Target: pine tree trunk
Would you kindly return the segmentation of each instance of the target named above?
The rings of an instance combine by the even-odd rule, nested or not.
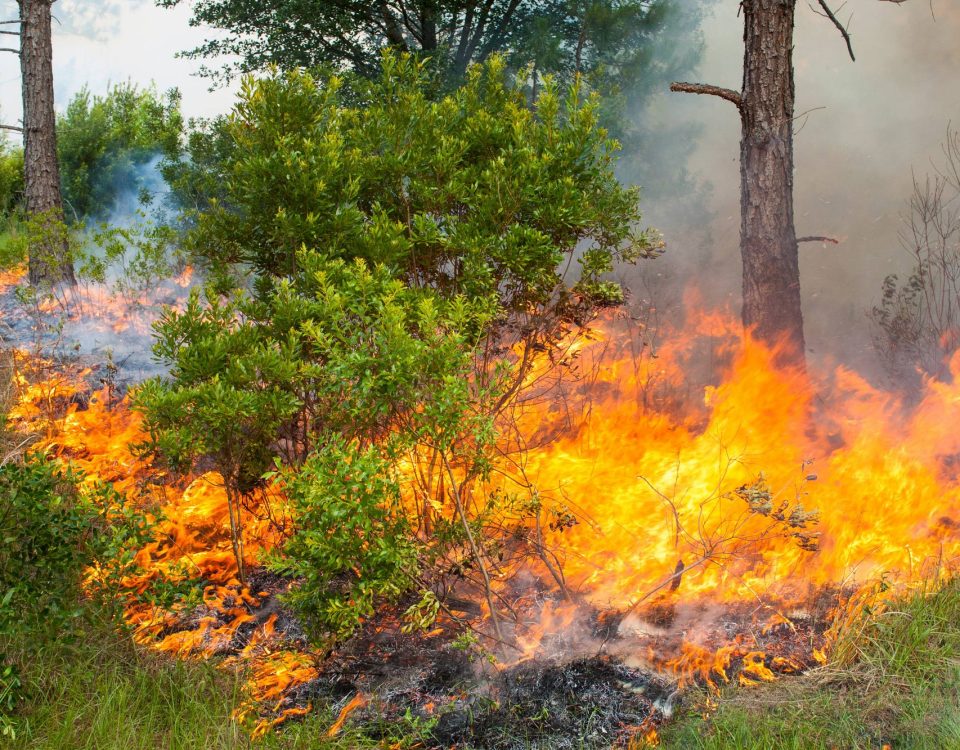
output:
[[[743,322],[763,342],[783,345],[783,359],[802,364],[805,350],[800,291],[798,250],[793,211],[793,151],[794,77],[792,61],[795,0],[743,0],[745,57],[740,109],[742,122],[741,159],[741,249],[743,268]]]
[[[44,239],[30,250],[29,271],[30,283],[48,285],[63,281],[75,283],[74,271],[62,233],[57,225],[64,219],[56,141],[52,60],[51,7],[53,0],[20,0],[21,40],[20,56],[22,79],[25,181],[25,200],[27,212],[32,215],[42,214],[50,226],[43,233]]]

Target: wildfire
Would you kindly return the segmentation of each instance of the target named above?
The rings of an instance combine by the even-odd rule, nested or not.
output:
[[[654,354],[613,324],[575,347],[581,370],[591,374],[558,399],[533,400],[516,411],[518,429],[526,435],[560,435],[525,453],[499,487],[529,489],[565,521],[545,527],[545,540],[561,561],[569,600],[550,599],[517,635],[518,661],[543,653],[575,627],[577,608],[585,602],[597,611],[620,613],[622,633],[635,624],[647,644],[638,656],[688,682],[757,684],[824,660],[853,616],[881,594],[869,584],[883,574],[905,586],[950,571],[960,551],[960,432],[960,352],[951,363],[952,382],[927,382],[922,398],[912,408],[843,367],[820,378],[774,367],[775,352],[739,334],[737,324],[722,314],[703,315]],[[129,598],[126,611],[139,642],[182,656],[203,657],[227,653],[250,669],[249,700],[237,713],[239,719],[258,713],[257,734],[309,708],[285,703],[286,694],[318,676],[316,657],[285,642],[273,615],[263,621],[254,613],[272,592],[240,584],[230,542],[229,511],[221,477],[212,472],[177,480],[129,448],[146,440],[138,416],[107,388],[83,398],[85,372],[38,380],[21,377],[22,401],[9,417],[20,428],[44,435],[37,447],[69,460],[92,482],[110,482],[131,506],[150,512],[160,532],[136,554],[136,571],[122,581]],[[244,513],[245,553],[251,568],[280,541],[274,520],[286,511],[280,490],[262,489],[270,514]],[[176,582],[200,578],[206,585],[191,618],[142,597],[156,581]],[[749,611],[752,625],[721,637],[713,623],[723,611]],[[808,624],[819,597],[828,599],[833,626],[825,633]],[[700,383],[693,377],[707,352],[721,379]],[[343,709],[329,733],[337,734],[350,713],[368,700],[359,692]],[[657,744],[656,728],[643,728],[646,745]]]

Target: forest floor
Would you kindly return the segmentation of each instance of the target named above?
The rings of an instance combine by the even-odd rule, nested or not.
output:
[[[662,748],[717,750],[852,748],[960,748],[960,584],[952,583],[930,595],[909,598],[872,621],[858,637],[856,662],[845,671],[829,667],[757,687],[726,689],[720,695],[691,691],[684,700],[684,708],[662,728]],[[178,661],[137,648],[97,612],[90,612],[79,630],[85,637],[28,646],[31,663],[23,665],[30,699],[20,712],[19,737],[7,743],[11,748],[63,750],[212,750],[238,748],[345,750],[349,748],[430,747],[428,727],[397,726],[391,737],[372,740],[362,726],[348,726],[334,738],[326,736],[334,717],[321,707],[303,721],[292,722],[254,742],[230,716],[240,699],[240,678],[206,663]],[[8,655],[17,655],[18,643],[2,644]]]

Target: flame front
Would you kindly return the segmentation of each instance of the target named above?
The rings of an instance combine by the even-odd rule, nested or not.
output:
[[[820,377],[774,367],[775,352],[741,334],[735,321],[716,314],[702,316],[653,356],[613,322],[576,352],[582,371],[593,373],[558,399],[532,401],[516,409],[517,428],[525,435],[551,434],[541,447],[523,452],[500,485],[534,490],[560,519],[544,529],[547,544],[557,553],[569,591],[601,612],[616,611],[653,636],[646,660],[685,679],[715,684],[737,678],[742,685],[762,682],[825,658],[843,618],[881,574],[906,586],[949,571],[960,550],[960,432],[960,353],[951,361],[952,382],[930,381],[913,407],[843,367]],[[126,613],[141,642],[184,657],[232,653],[250,665],[250,701],[239,712],[240,717],[268,704],[258,733],[305,709],[283,703],[286,693],[318,675],[314,657],[282,646],[272,618],[261,623],[254,614],[267,593],[240,585],[230,544],[227,499],[216,473],[175,480],[129,449],[145,439],[138,417],[106,390],[94,394],[82,409],[73,397],[83,389],[82,378],[61,376],[32,385],[22,378],[22,402],[10,415],[19,427],[43,435],[39,447],[74,462],[91,482],[110,482],[135,507],[149,509],[159,520],[159,534],[136,555],[141,572],[122,582],[131,594],[146,592],[154,581],[200,578],[207,584],[193,620],[132,597]],[[547,603],[536,622],[517,633],[521,659],[537,655],[549,638],[572,626],[573,616],[564,603]],[[802,655],[769,648],[782,635],[801,633],[813,603],[828,593],[835,630],[808,630]],[[270,517],[244,518],[245,547],[251,566],[280,540]],[[756,631],[731,634],[722,642],[701,624],[736,606],[758,613]],[[691,376],[705,355],[722,376],[704,385]],[[656,626],[656,609],[671,609],[671,628]],[[269,500],[275,514],[285,512],[282,494],[273,488]],[[237,648],[236,637],[241,628],[254,632]],[[645,730],[650,745],[656,743],[656,729]]]

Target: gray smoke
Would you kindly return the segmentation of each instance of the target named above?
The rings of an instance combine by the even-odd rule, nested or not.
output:
[[[811,361],[825,364],[837,361],[874,373],[877,369],[867,312],[878,299],[885,275],[909,272],[909,260],[896,239],[912,188],[912,174],[929,172],[950,121],[960,122],[960,44],[960,5],[942,0],[931,5],[925,0],[896,5],[870,0],[853,0],[844,7],[842,19],[849,19],[857,61],[852,63],[837,31],[805,3],[798,3],[795,57],[798,119],[796,133],[795,209],[798,235],[829,235],[841,239],[841,245],[802,244],[800,253],[804,311]],[[660,194],[656,178],[643,181],[645,219],[663,231],[669,247],[665,256],[626,280],[660,298],[661,306],[679,311],[675,289],[689,280],[700,286],[708,303],[728,305],[738,313],[740,288],[739,231],[739,117],[731,104],[718,98],[664,92],[644,110],[656,113],[658,127],[688,142],[690,154],[684,165],[695,187],[689,195]],[[742,73],[742,23],[735,0],[702,4],[704,55],[689,79],[739,90]]]

